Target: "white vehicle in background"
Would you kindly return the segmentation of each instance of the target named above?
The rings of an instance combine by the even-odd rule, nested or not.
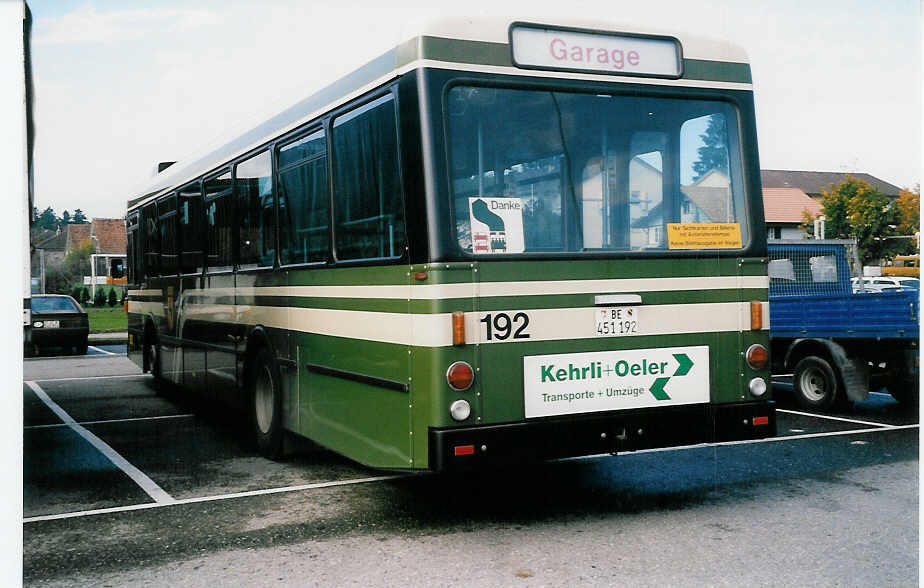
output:
[[[862,277],[863,288],[861,290],[860,283],[861,278],[852,278],[851,283],[854,292],[868,291],[873,292],[892,291],[906,289],[920,290],[920,282],[919,278],[894,276],[877,276],[875,277]]]

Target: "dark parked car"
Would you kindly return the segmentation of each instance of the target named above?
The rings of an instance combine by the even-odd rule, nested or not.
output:
[[[31,300],[32,326],[32,341],[35,353],[41,348],[62,347],[66,349],[75,348],[77,354],[82,355],[87,352],[89,326],[88,315],[76,300],[70,296],[64,295],[32,295]]]

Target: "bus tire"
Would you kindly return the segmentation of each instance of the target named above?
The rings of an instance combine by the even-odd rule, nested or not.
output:
[[[805,409],[820,410],[827,410],[833,406],[839,393],[838,379],[834,370],[826,359],[818,356],[807,356],[799,361],[795,367],[793,377],[793,385],[796,399],[798,404]]]
[[[160,394],[164,383],[161,370],[160,348],[156,337],[151,330],[147,332],[145,337],[144,350],[144,362],[147,367],[148,372],[153,376],[155,387]]]
[[[252,428],[259,454],[269,459],[278,460],[283,454],[282,397],[278,368],[270,351],[264,347],[255,356],[249,371],[248,392]]]

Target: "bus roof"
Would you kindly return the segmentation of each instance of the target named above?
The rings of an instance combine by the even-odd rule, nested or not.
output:
[[[218,147],[170,166],[136,190],[128,204],[129,211],[164,193],[221,167],[235,158],[320,116],[325,112],[412,70],[425,67],[456,69],[538,77],[563,77],[598,81],[751,90],[751,75],[745,51],[732,44],[676,32],[576,19],[556,19],[555,25],[523,19],[491,17],[465,18],[435,18],[417,23],[410,21],[402,27],[404,41],[362,66]],[[522,69],[513,62],[510,40],[511,25],[525,23],[556,29],[606,33],[622,32],[634,36],[669,37],[677,40],[681,48],[682,74],[677,77],[643,77],[534,68]]]

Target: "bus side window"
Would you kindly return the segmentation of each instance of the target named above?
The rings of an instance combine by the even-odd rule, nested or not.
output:
[[[177,271],[176,206],[177,199],[175,194],[171,194],[157,202],[159,218],[159,238],[161,249],[161,269],[162,275],[175,275]]]
[[[268,267],[273,265],[275,254],[275,205],[272,181],[272,167],[270,151],[265,151],[242,162],[235,167],[235,178],[236,206],[238,225],[239,266],[244,267]]]
[[[280,262],[284,265],[300,264],[326,261],[329,253],[329,195],[325,133],[321,130],[284,146],[279,150],[277,162],[278,166]]]
[[[141,220],[143,236],[142,238],[143,248],[143,274],[147,277],[151,277],[158,276],[160,271],[159,264],[160,259],[159,238],[159,230],[157,224],[157,215],[155,203],[151,202],[142,209]]]
[[[139,219],[137,214],[131,214],[127,220],[127,238],[126,249],[128,265],[128,282],[132,284],[139,284],[143,276],[143,269],[142,265],[143,261],[141,242],[140,244],[141,234],[139,223]]]
[[[332,138],[335,234],[336,259],[344,260],[394,258],[403,255],[405,246],[404,207],[399,176],[396,117],[394,98],[389,94],[334,119]]]
[[[182,249],[180,253],[180,274],[201,273],[203,268],[202,235],[201,188],[199,184],[195,183],[180,190],[179,194],[178,217],[178,230]]]
[[[232,227],[233,223],[231,189],[231,174],[229,170],[220,175],[206,179],[204,183],[204,211],[207,245],[206,251],[207,257],[206,262],[208,271],[221,271],[230,270],[233,265],[233,240]]]

